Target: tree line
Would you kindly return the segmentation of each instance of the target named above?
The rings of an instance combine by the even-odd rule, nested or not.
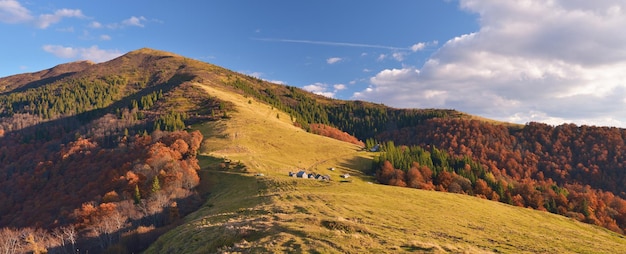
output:
[[[251,96],[289,114],[296,125],[311,132],[310,124],[321,124],[333,127],[343,131],[362,141],[372,137],[384,131],[397,129],[416,125],[428,119],[439,118],[454,118],[459,117],[460,113],[453,110],[429,109],[394,109],[381,104],[376,104],[359,101],[339,101],[321,97],[292,86],[282,86],[270,84],[254,77],[239,78],[235,76],[225,83],[247,96]]]

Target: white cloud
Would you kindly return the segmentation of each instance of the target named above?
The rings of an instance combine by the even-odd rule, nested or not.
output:
[[[75,58],[78,54],[78,50],[71,47],[65,47],[57,45],[44,45],[43,47],[44,51],[51,53],[56,56],[62,58]]]
[[[117,50],[106,50],[100,49],[96,46],[93,46],[89,48],[82,48],[80,49],[80,53],[81,59],[90,60],[96,62],[102,62],[107,61],[120,56],[123,54]]]
[[[380,54],[378,58],[377,59],[378,61],[382,61],[388,56],[386,54]]]
[[[330,85],[323,83],[321,83],[317,82],[319,83],[315,83],[308,85],[304,86],[303,89],[310,92],[327,97],[332,98],[334,98],[335,94],[339,91],[344,90],[347,88],[344,84],[336,84],[331,87],[335,90],[331,91],[329,89]]]
[[[342,58],[336,57],[332,57],[327,59],[326,58],[326,62],[329,64],[334,64],[339,62],[343,60]]]
[[[420,68],[408,67],[384,70],[370,79],[370,88],[354,94],[355,98],[372,100],[400,107],[434,107],[453,108],[470,113],[498,119],[518,122],[539,121],[555,124],[562,122],[573,122],[579,124],[604,124],[626,127],[626,41],[626,33],[621,32],[626,25],[626,2],[603,0],[590,2],[564,0],[544,1],[540,0],[508,1],[460,0],[460,7],[468,11],[479,14],[480,29],[476,32],[459,36],[446,42]]]
[[[404,60],[405,54],[401,52],[394,52],[393,54],[392,52],[392,57],[396,60],[401,62],[402,61]]]
[[[243,71],[239,71],[239,72],[249,76],[257,78],[262,78],[260,77],[264,76],[264,73],[263,72],[259,72]]]
[[[48,27],[53,24],[60,22],[62,18],[84,18],[85,16],[83,15],[81,10],[75,9],[62,9],[55,11],[54,14],[44,14],[40,15],[36,22],[36,26],[39,28],[44,29]]]
[[[276,84],[286,85],[288,84],[284,81],[278,80],[265,80],[265,81]]]
[[[96,29],[101,28],[103,27],[101,23],[96,21],[92,21],[89,25],[90,28],[94,28]]]
[[[259,78],[264,75],[262,72],[252,72],[246,75],[248,75],[254,77]]]
[[[148,20],[144,17],[142,16],[138,17],[132,16],[130,18],[123,21],[122,20],[122,25],[127,26],[133,26],[142,27],[146,26],[142,23]]]
[[[61,9],[57,10],[52,14],[41,14],[36,18],[32,16],[29,10],[21,5],[18,1],[12,0],[0,0],[0,22],[17,24],[15,23],[29,23],[40,29],[46,29],[51,25],[60,22],[64,18],[85,18],[81,10],[77,9]]]
[[[414,53],[415,52],[422,50],[426,47],[426,44],[422,42],[415,44],[411,46],[411,49]]]
[[[342,84],[336,84],[332,87],[334,87],[335,91],[345,90],[347,88],[346,85]]]
[[[242,71],[242,73],[246,74],[246,75],[261,79],[261,80],[272,83],[276,84],[280,84],[284,85],[288,84],[284,81],[278,80],[269,80],[261,77],[265,76],[265,73],[261,72],[256,72]],[[209,58],[213,58],[215,57],[211,57]]]
[[[319,83],[315,83],[313,84],[307,85],[302,88],[305,90],[311,92],[315,94],[321,95],[326,97],[333,98],[335,93],[327,91],[328,86],[327,84]]]
[[[112,39],[109,35],[103,34],[104,35],[100,35],[100,40],[104,40],[107,41]]]
[[[156,20],[149,20],[143,16],[135,17],[137,16],[132,16],[129,18],[124,20],[119,23],[115,23],[107,24],[106,27],[110,29],[119,29],[132,26],[137,27],[141,27],[141,28],[145,27],[145,23],[148,22],[157,22],[162,23],[162,21]],[[92,25],[94,25],[93,22]]]
[[[25,8],[18,2],[14,0],[0,0],[0,22],[9,23],[19,23],[31,21],[33,18],[31,15],[29,10]]]
[[[94,45],[88,48],[82,48],[66,47],[58,45],[44,45],[43,50],[61,58],[68,58],[86,60],[90,60],[96,62],[102,62],[107,61],[122,55],[122,53],[117,50],[105,50],[101,49]]]
[[[322,92],[324,92],[327,88],[328,85],[327,84],[319,83],[315,83],[313,84],[307,85],[303,87],[304,90],[315,93]]]

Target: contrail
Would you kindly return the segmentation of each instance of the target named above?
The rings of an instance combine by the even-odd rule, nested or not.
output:
[[[357,43],[335,42],[324,41],[302,40],[287,39],[269,38],[253,38],[251,39],[260,41],[279,42],[295,43],[312,44],[319,45],[334,46],[353,47],[370,48],[374,48],[394,50],[410,50],[410,48],[406,48],[387,46],[382,45],[364,44]]]

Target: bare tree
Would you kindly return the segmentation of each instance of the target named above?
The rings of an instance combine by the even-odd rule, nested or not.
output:
[[[58,227],[56,228],[54,228],[51,233],[52,238],[56,241],[58,247],[61,249],[66,253],[65,249],[66,241],[65,242],[66,239],[63,231],[62,228]]]
[[[75,226],[74,225],[70,225],[68,226],[63,228],[63,231],[65,235],[68,242],[70,243],[72,248],[71,247],[72,252],[72,254],[75,249],[75,245],[77,241],[78,237],[78,233]]]
[[[109,216],[108,220],[110,220],[110,226],[109,228],[110,234],[114,235],[113,241],[117,242],[121,239],[122,229],[126,226],[128,219],[128,217],[124,215],[117,210],[112,214]]]
[[[94,235],[98,240],[99,245],[103,250],[120,240],[121,233],[121,229],[126,225],[127,217],[122,215],[119,211],[115,210],[108,214],[101,217],[93,224],[89,227]]]
[[[19,231],[8,228],[3,228],[1,229],[0,230],[0,253],[4,254],[8,254],[17,253],[20,248],[21,250],[22,245],[21,240],[20,233]]]
[[[148,212],[152,218],[152,224],[157,227],[162,226],[164,223],[166,218],[164,214],[165,209],[169,204],[170,200],[169,200],[168,196],[161,191],[153,193],[149,199],[147,204],[148,208]]]
[[[68,226],[55,228],[52,232],[52,236],[56,241],[63,253],[69,253],[73,253],[77,239],[78,235],[76,229],[74,225],[70,225]],[[70,251],[68,252],[68,247],[70,247]]]

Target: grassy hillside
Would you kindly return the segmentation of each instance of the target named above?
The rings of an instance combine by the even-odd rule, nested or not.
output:
[[[616,253],[626,249],[626,238],[607,230],[548,213],[526,209],[466,196],[373,184],[371,177],[362,174],[369,166],[373,154],[362,152],[357,146],[310,134],[292,126],[289,116],[250,98],[215,88],[207,83],[199,85],[211,95],[234,104],[234,111],[228,112],[229,118],[214,122],[195,125],[206,137],[202,149],[202,189],[207,192],[208,198],[204,206],[186,218],[185,223],[161,237],[147,252],[192,253],[223,252],[279,252],[348,253],[371,252],[377,253],[420,252],[432,253],[459,252],[481,252]],[[327,182],[287,177],[287,173],[299,168],[330,175],[333,181]],[[223,169],[218,158],[225,158],[233,164],[240,161],[245,168]],[[346,179],[338,178],[341,173],[350,173],[353,177]]]
[[[43,71],[0,78],[0,222],[2,243],[19,243],[13,252],[35,252],[46,248],[51,254],[79,249],[83,252],[138,253],[169,228],[181,225],[153,244],[148,253],[272,252],[390,252],[593,252],[616,253],[626,249],[624,236],[562,217],[464,196],[379,185],[368,174],[374,154],[362,151],[361,147],[308,133],[314,123],[337,128],[361,139],[397,140],[397,144],[435,145],[461,157],[472,155],[496,174],[494,180],[512,180],[511,176],[566,176],[561,169],[568,166],[581,172],[596,167],[603,170],[604,178],[571,174],[581,179],[617,183],[621,176],[625,130],[565,126],[553,128],[536,124],[516,126],[467,115],[455,110],[427,109],[396,109],[368,102],[336,100],[315,95],[298,88],[274,84],[171,53],[142,48],[105,63],[76,62]],[[548,208],[562,210],[583,220],[626,225],[626,201],[614,198],[620,192],[595,194],[596,190],[570,188],[569,194],[560,186],[546,180],[544,185],[507,185],[506,192],[523,206],[521,193],[537,194],[540,189],[566,198],[553,200]],[[301,169],[331,176],[332,182],[288,178],[288,172]],[[563,162],[564,155],[572,147],[580,147],[581,159]],[[529,151],[545,155],[543,167],[527,167],[537,162]],[[552,196],[533,195],[537,208]],[[204,142],[199,132],[171,131],[187,129],[190,125],[204,134]],[[345,172],[353,176],[347,179],[339,178]],[[479,146],[494,143],[488,150]],[[513,135],[524,142],[514,142]]]

